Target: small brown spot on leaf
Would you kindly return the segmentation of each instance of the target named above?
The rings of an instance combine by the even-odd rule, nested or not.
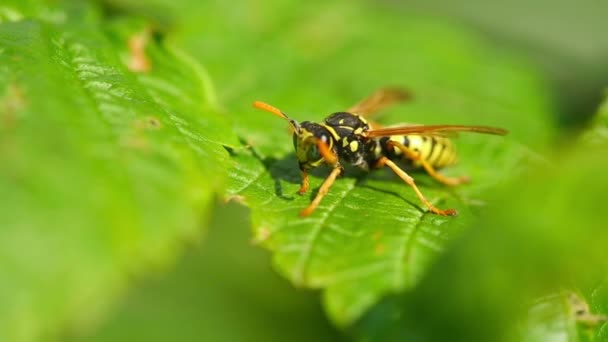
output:
[[[259,244],[265,241],[271,236],[271,232],[268,228],[264,227],[260,227],[257,231],[257,233],[253,240],[252,241],[253,244]]]
[[[378,241],[383,235],[383,231],[381,230],[376,231],[372,236],[372,240],[374,241]]]
[[[244,204],[246,202],[246,198],[244,196],[240,195],[230,195],[225,197],[224,202],[227,203],[232,202],[240,204]]]
[[[160,129],[162,125],[161,124],[160,120],[154,117],[148,117],[146,121],[148,125],[149,128],[154,129]]]
[[[160,120],[157,118],[153,116],[149,116],[149,117],[137,119],[133,121],[133,126],[136,132],[142,132],[148,130],[157,130],[161,128],[162,128],[162,124]]]
[[[12,127],[16,124],[18,112],[25,107],[25,98],[22,89],[15,83],[10,83],[6,89],[4,94],[0,98],[0,126],[9,128]]]
[[[148,141],[140,134],[136,134],[124,136],[121,140],[122,145],[136,150],[146,151],[148,148]]]
[[[149,58],[146,54],[145,49],[151,37],[151,29],[148,28],[134,35],[129,38],[128,45],[130,57],[128,65],[129,70],[136,72],[149,72],[152,67],[151,62]]]
[[[150,130],[156,130],[161,129],[162,125],[161,121],[157,118],[153,116],[150,116],[145,118],[137,119],[134,122],[134,126],[135,130],[139,131]]]
[[[159,119],[153,116],[137,119],[133,121],[131,129],[126,132],[121,140],[121,142],[124,146],[138,150],[147,151],[150,146],[149,142],[146,136],[146,131],[153,130],[157,130],[161,128],[162,124]]]

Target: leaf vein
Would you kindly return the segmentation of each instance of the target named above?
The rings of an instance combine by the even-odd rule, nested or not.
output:
[[[309,264],[311,257],[313,246],[327,220],[331,215],[334,210],[356,187],[354,182],[351,182],[347,188],[339,196],[338,200],[326,210],[316,226],[315,226],[305,244],[305,248],[295,268],[294,275],[294,281],[298,284],[302,284],[304,281],[306,270]]]

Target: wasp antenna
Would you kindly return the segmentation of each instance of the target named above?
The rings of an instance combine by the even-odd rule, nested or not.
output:
[[[275,107],[266,103],[259,101],[253,101],[253,106],[259,109],[267,111],[271,113],[284,119],[289,120],[289,117],[284,113]]]
[[[298,132],[300,132],[300,125],[294,120],[290,118],[283,112],[277,108],[273,106],[263,102],[259,101],[254,101],[253,104],[254,107],[259,109],[264,110],[284,119],[288,121],[294,129]]]

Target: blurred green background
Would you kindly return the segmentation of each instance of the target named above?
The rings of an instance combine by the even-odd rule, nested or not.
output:
[[[601,105],[608,80],[607,4],[599,1],[461,1],[339,1],[335,2],[147,0],[64,1],[18,0],[0,2],[0,314],[0,338],[18,341],[41,340],[95,341],[388,340],[438,341],[447,340],[608,340],[608,303],[605,192],[608,187],[606,143],[608,108]],[[435,251],[417,250],[408,279],[385,286],[379,274],[333,283],[323,277],[324,267],[343,264],[315,253],[310,272],[299,276],[282,239],[263,241],[266,229],[289,232],[292,217],[310,198],[292,199],[298,177],[284,123],[250,110],[252,99],[268,100],[299,119],[321,120],[330,110],[341,110],[378,87],[398,83],[415,90],[416,102],[383,115],[387,122],[492,124],[509,128],[513,134],[505,141],[463,137],[462,164],[454,173],[467,173],[478,181],[460,192],[436,188],[424,175],[419,179],[430,195],[463,209],[460,221],[448,222],[422,215],[416,226],[429,227],[427,241],[441,246]],[[351,178],[333,188],[339,193],[352,184],[363,188],[352,193],[382,208],[413,199],[390,179],[372,177],[361,182]],[[133,37],[142,39],[151,70],[131,68]],[[358,220],[347,207],[336,207],[348,231]],[[390,228],[400,218],[393,209],[381,229]],[[267,210],[269,206],[286,210],[283,215]],[[386,246],[399,243],[388,234]]]

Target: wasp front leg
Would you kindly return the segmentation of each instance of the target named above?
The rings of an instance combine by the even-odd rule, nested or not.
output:
[[[321,201],[323,197],[327,194],[331,186],[339,175],[342,173],[343,169],[339,165],[332,170],[332,171],[328,177],[325,180],[321,186],[316,196],[309,206],[300,212],[300,216],[303,217],[310,215],[314,211]]]
[[[298,194],[303,195],[308,191],[309,187],[309,179],[308,174],[306,170],[302,170],[301,173],[301,185],[299,191],[298,189]]]

